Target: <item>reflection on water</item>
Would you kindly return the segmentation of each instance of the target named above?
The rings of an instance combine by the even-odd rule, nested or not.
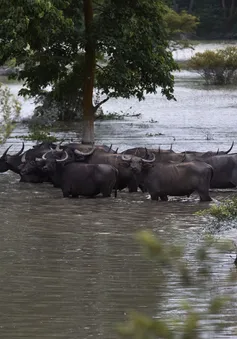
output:
[[[183,313],[179,307],[182,300],[187,297],[200,311],[206,308],[208,298],[216,293],[221,295],[227,291],[236,296],[236,286],[226,289],[226,277],[233,269],[234,257],[229,254],[221,255],[213,254],[212,263],[214,274],[209,286],[202,294],[194,296],[191,290],[180,287],[177,276],[172,274],[167,287],[163,285],[158,288],[154,266],[142,257],[139,246],[134,239],[134,235],[137,231],[147,229],[151,230],[167,243],[185,244],[187,259],[190,265],[195,265],[194,252],[206,233],[211,233],[220,238],[227,238],[237,241],[236,223],[228,224],[230,227],[221,227],[218,232],[208,224],[205,218],[193,214],[197,211],[208,207],[210,203],[199,203],[197,195],[190,198],[173,198],[168,202],[152,202],[140,192],[131,194],[120,192],[117,198],[75,199],[63,199],[61,191],[52,187],[48,184],[33,184],[19,183],[18,176],[11,173],[0,174],[0,213],[1,217],[0,238],[0,279],[1,283],[0,298],[0,338],[61,338],[65,339],[102,337],[106,339],[116,338],[115,324],[125,319],[128,311],[134,309],[156,316],[174,316],[182,319]],[[121,121],[96,122],[96,137],[98,142],[111,143],[120,150],[138,145],[145,146],[160,146],[168,148],[172,142],[174,151],[228,149],[233,141],[237,140],[236,89],[220,89],[210,90],[204,89],[195,74],[184,72],[176,78],[175,94],[178,101],[168,101],[159,94],[147,96],[145,101],[139,103],[135,99],[125,100],[109,100],[103,107],[105,112],[142,113],[140,118],[127,118]],[[204,322],[205,332],[204,338],[237,338],[233,331],[236,320],[236,304],[230,304],[227,311],[221,315]],[[11,153],[19,150],[21,140],[15,137],[28,133],[24,125],[18,125],[11,139],[0,149],[0,153],[12,143]],[[77,125],[65,126],[65,132],[58,133],[59,137],[73,138],[80,137]],[[222,201],[235,194],[236,190],[224,192],[220,191],[210,192],[215,202]],[[227,324],[227,330],[219,336],[213,336],[213,324],[221,319]],[[23,116],[29,116],[33,108],[31,102],[27,101],[23,105]],[[32,147],[32,142],[26,142],[26,148]]]

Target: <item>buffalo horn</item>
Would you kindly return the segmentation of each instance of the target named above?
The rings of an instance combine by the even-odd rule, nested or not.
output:
[[[155,154],[154,153],[150,153],[152,154],[152,159],[148,160],[149,159],[142,159],[143,162],[148,163],[153,163],[154,162],[156,158],[155,159]]]
[[[132,159],[131,155],[128,155],[122,154],[122,160],[125,161],[131,161],[131,157]]]
[[[18,156],[23,152],[24,148],[24,141],[22,144],[22,147],[20,151],[13,155],[14,156]]]
[[[219,153],[219,147],[216,154],[217,156]]]
[[[234,141],[233,141],[231,146],[229,150],[224,153],[227,154],[232,150],[232,149],[234,145]]]
[[[91,151],[87,152],[82,152],[76,149],[75,148],[74,152],[76,155],[86,156],[90,155],[94,152],[95,148],[93,147]]]
[[[24,163],[26,162],[26,154],[25,152],[21,158],[21,162]]]
[[[170,151],[172,151],[173,142],[172,144],[171,142]]]
[[[109,148],[108,153],[110,152],[112,148],[112,143]]]
[[[60,148],[60,144],[57,144],[55,151],[60,152],[64,151],[63,150],[63,149]]]
[[[5,158],[9,149],[13,146],[11,144],[5,151],[3,154],[1,158]]]
[[[67,160],[69,156],[68,155],[67,151],[64,151],[66,155],[65,156],[63,159],[56,159],[57,162],[62,162]]]
[[[117,154],[119,148],[117,148],[114,153]]]
[[[45,160],[47,160],[46,155],[51,152],[53,151],[50,150],[48,151],[42,155],[42,159]]]

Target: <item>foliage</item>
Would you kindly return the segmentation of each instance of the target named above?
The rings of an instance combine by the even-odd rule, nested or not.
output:
[[[27,135],[25,135],[19,136],[20,139],[33,141],[42,142],[55,142],[59,141],[59,139],[51,134],[51,133],[47,131],[36,130],[32,132],[31,132]]]
[[[141,244],[144,253],[146,257],[158,265],[158,279],[157,286],[161,280],[167,281],[172,274],[178,274],[180,278],[181,287],[182,286],[189,290],[194,300],[199,297],[202,292],[209,287],[211,275],[212,274],[210,264],[211,260],[211,249],[217,250],[223,252],[233,248],[232,243],[222,244],[222,246],[212,238],[206,238],[203,244],[197,248],[195,255],[197,263],[194,267],[190,266],[185,258],[184,248],[179,246],[165,244],[162,240],[156,238],[151,232],[143,231],[138,233],[137,238]],[[197,339],[202,337],[202,320],[206,320],[212,316],[221,312],[224,310],[231,298],[228,294],[216,295],[212,294],[209,299],[209,305],[206,310],[199,310],[185,301],[184,301],[179,310],[185,312],[183,319],[164,319],[158,316],[152,317],[136,312],[131,312],[128,321],[124,324],[120,324],[118,328],[120,335],[127,338],[142,339],[162,338],[173,339]],[[230,274],[229,281],[233,283],[237,278],[236,271]],[[220,332],[220,324],[216,323],[215,332]],[[163,289],[166,284],[162,283]]]
[[[237,47],[227,47],[227,48],[214,51],[208,50],[202,53],[196,53],[196,55],[192,57],[189,63],[189,67],[194,70],[198,71],[205,80],[207,84],[218,84],[216,85],[230,84],[237,81]]]
[[[74,0],[45,2],[41,0],[32,2],[24,2],[17,6],[14,0],[3,0],[1,4],[0,17],[5,19],[0,21],[0,51],[1,49],[0,64],[15,56],[16,65],[21,67],[17,77],[25,81],[25,87],[20,94],[34,96],[41,95],[48,85],[52,86],[53,95],[59,100],[65,95],[70,97],[72,88],[78,97],[84,81],[84,65],[85,33],[83,5],[83,1]],[[110,97],[125,97],[136,96],[139,100],[144,99],[144,92],[152,93],[157,91],[157,86],[161,87],[162,93],[169,99],[174,98],[173,93],[174,78],[171,72],[178,68],[168,50],[168,37],[165,29],[164,16],[167,10],[161,1],[141,0],[137,5],[132,1],[105,0],[100,2],[93,2],[94,17],[92,31],[88,38],[90,43],[95,49],[97,62],[101,57],[106,54],[106,62],[97,66],[96,86],[104,93]]]
[[[170,45],[171,50],[176,50],[182,48],[192,47],[190,41],[186,39],[186,36],[195,33],[197,28],[199,24],[199,21],[197,17],[188,13],[184,10],[179,13],[178,13],[171,9],[169,9],[165,16],[165,21],[167,26],[167,30],[169,35]]]
[[[0,144],[4,143],[14,129],[14,123],[19,116],[21,108],[21,106],[19,102],[10,91],[9,88],[0,83]]]
[[[223,220],[236,218],[237,216],[237,198],[232,198],[234,199],[229,199],[219,205],[214,205],[212,206],[208,209],[206,209],[200,212],[197,213],[200,215],[210,215],[214,217],[218,220]]]
[[[200,23],[197,27],[197,36],[209,39],[237,38],[237,4],[235,0],[225,0],[221,1],[211,0],[165,0],[165,3],[179,13],[183,10],[185,10],[189,13],[199,18]]]

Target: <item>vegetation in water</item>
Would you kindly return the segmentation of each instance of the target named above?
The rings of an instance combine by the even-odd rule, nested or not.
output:
[[[155,137],[164,135],[164,134],[160,132],[158,133],[146,133],[146,137]]]
[[[204,79],[207,84],[222,85],[237,83],[237,47],[228,47],[223,49],[212,51],[208,50],[202,53],[197,53],[193,56],[189,62],[189,67],[192,69],[197,71]]]
[[[0,83],[0,144],[4,143],[8,137],[9,137],[15,126],[14,122],[16,121],[19,116],[21,109],[21,105],[19,102],[10,91],[8,87]]]
[[[42,127],[42,125],[33,125],[29,128],[29,132],[28,135],[22,135],[15,137],[20,139],[27,140],[41,142],[47,141],[50,142],[54,142],[61,141],[61,139],[59,139],[51,133],[50,128],[46,127]]]
[[[234,250],[233,243],[228,241],[220,243],[212,238],[206,238],[203,243],[197,248],[195,253],[196,265],[189,265],[188,261],[185,257],[185,251],[183,247],[165,244],[162,240],[157,238],[150,232],[146,231],[138,232],[137,239],[141,244],[144,255],[153,263],[157,274],[157,289],[160,286],[165,289],[166,283],[171,275],[176,274],[180,277],[180,286],[186,289],[189,294],[191,300],[195,300],[207,291],[212,289],[207,300],[207,308],[200,310],[185,299],[180,306],[180,311],[182,314],[182,319],[180,316],[176,319],[175,317],[166,319],[158,314],[153,317],[137,312],[130,312],[128,319],[125,323],[118,326],[118,331],[123,338],[143,339],[162,338],[165,339],[197,339],[202,337],[204,331],[203,322],[224,311],[230,301],[236,302],[232,295],[228,295],[228,287],[221,295],[210,287],[210,282],[212,278],[212,268],[210,264],[213,260],[211,257],[211,251],[218,251],[218,253],[225,253],[230,250]],[[214,338],[216,334],[225,328],[225,324],[217,321],[213,326],[212,333]],[[228,280],[230,285],[237,281],[237,272],[235,268],[229,275]],[[156,269],[158,263],[159,270]],[[177,298],[179,291],[177,288]]]
[[[95,116],[96,120],[123,120],[126,118],[139,118],[141,117],[141,113],[136,113],[132,111],[132,106],[130,107],[126,111],[114,112],[110,112],[105,114],[102,109],[99,109],[96,114]]]
[[[198,215],[209,215],[214,217],[218,220],[222,220],[231,219],[237,218],[237,198],[233,198],[225,201],[225,202],[218,205],[214,205],[207,209],[197,212]]]

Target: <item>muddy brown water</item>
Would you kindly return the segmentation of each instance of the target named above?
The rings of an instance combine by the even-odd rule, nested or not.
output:
[[[200,204],[195,194],[190,198],[171,198],[169,202],[151,202],[146,194],[139,192],[130,194],[125,191],[119,193],[117,198],[75,199],[63,199],[60,189],[53,188],[48,184],[32,184],[20,183],[17,175],[9,172],[0,175],[0,213],[1,217],[0,236],[0,338],[61,338],[65,339],[84,338],[117,338],[116,324],[127,319],[128,310],[140,311],[158,317],[176,317],[182,321],[184,313],[180,305],[185,298],[199,311],[205,310],[210,297],[228,293],[235,297],[237,291],[235,283],[228,285],[227,277],[233,270],[234,253],[212,254],[212,277],[202,292],[195,293],[195,288],[182,288],[176,274],[171,275],[167,285],[158,285],[156,275],[159,271],[159,265],[155,267],[144,258],[134,236],[140,230],[152,230],[160,239],[168,243],[185,244],[187,262],[192,266],[197,265],[194,255],[195,250],[202,242],[205,235],[210,234],[219,239],[230,239],[237,242],[236,222],[219,224],[218,228],[207,218],[201,217],[193,213],[236,195],[236,189],[212,191],[213,202]],[[110,100],[104,106],[104,111],[123,113],[141,113],[140,118],[128,117],[124,120],[96,122],[96,140],[101,143],[112,144],[121,150],[138,145],[169,147],[172,142],[175,151],[228,149],[233,140],[237,142],[237,90],[233,88],[206,89],[196,73],[183,72],[176,75],[175,91],[177,102],[165,100],[160,94],[147,96],[146,101],[140,103],[135,100]],[[236,327],[236,299],[220,315],[202,320],[202,338],[237,338]],[[22,140],[15,137],[27,133],[27,128],[19,123],[10,140],[0,148],[0,154],[8,145],[13,144],[12,152],[20,149]],[[67,139],[81,137],[73,124],[56,134]],[[213,326],[221,321],[225,324],[225,329],[219,334],[214,334]],[[23,116],[29,115],[33,107],[29,101],[23,103]],[[32,142],[26,142],[26,148],[32,147]],[[13,92],[20,85],[12,85]]]

